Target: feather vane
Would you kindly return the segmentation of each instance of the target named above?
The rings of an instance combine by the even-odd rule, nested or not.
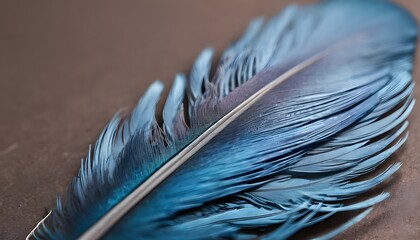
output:
[[[123,121],[118,113],[105,128],[93,149],[89,149],[88,155],[68,190],[64,204],[58,199],[56,209],[30,236],[41,239],[102,238],[107,239],[252,239],[258,236],[263,239],[286,239],[302,229],[324,220],[339,212],[367,209],[349,222],[320,238],[330,239],[359,221],[371,211],[371,207],[389,197],[389,193],[382,193],[369,199],[357,198],[387,179],[400,168],[400,163],[391,164],[380,173],[373,172],[407,140],[407,118],[415,103],[412,93],[414,85],[411,75],[413,55],[416,45],[417,27],[413,19],[402,9],[389,2],[377,0],[332,0],[309,6],[292,5],[266,23],[260,18],[253,21],[240,39],[224,51],[213,76],[210,75],[213,50],[205,49],[197,58],[188,77],[182,74],[177,75],[164,105],[162,128],[156,119],[156,106],[163,90],[163,83],[156,82],[150,86],[131,114]],[[139,188],[148,184],[170,165],[176,166],[138,199],[113,219],[109,214],[128,201]],[[107,227],[95,228],[101,220]],[[347,199],[357,199],[350,204]]]

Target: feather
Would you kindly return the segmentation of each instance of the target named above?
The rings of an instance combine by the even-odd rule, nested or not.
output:
[[[412,92],[414,84],[411,77],[413,54],[416,46],[417,26],[410,15],[390,2],[377,0],[331,0],[308,6],[292,5],[265,23],[261,17],[253,21],[240,39],[223,52],[213,75],[211,75],[213,49],[204,49],[193,65],[188,79],[182,74],[177,74],[163,109],[163,123],[158,123],[155,116],[157,105],[164,87],[159,81],[152,84],[129,116],[124,121],[118,113],[104,129],[96,144],[81,163],[81,168],[69,187],[64,201],[58,198],[56,207],[36,228],[28,237],[39,239],[251,239],[284,239],[339,212],[368,209],[347,223],[320,238],[327,239],[335,236],[360,220],[370,212],[371,207],[389,197],[389,192],[365,199],[364,194],[387,179],[400,168],[400,163],[391,164],[381,172],[374,171],[407,140],[407,117],[414,105]]]

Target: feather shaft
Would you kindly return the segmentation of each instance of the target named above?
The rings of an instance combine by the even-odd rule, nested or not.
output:
[[[193,155],[205,145],[239,116],[268,92],[301,70],[309,66],[317,61],[334,49],[334,46],[306,60],[300,64],[294,67],[261,89],[238,106],[218,121],[186,147],[160,168],[117,205],[113,208],[90,228],[80,237],[80,240],[98,239],[106,233],[112,226],[162,182]]]

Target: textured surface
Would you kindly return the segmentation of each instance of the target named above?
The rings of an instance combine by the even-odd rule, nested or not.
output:
[[[84,156],[88,144],[93,142],[105,124],[119,107],[132,106],[151,81],[158,77],[168,84],[177,70],[187,70],[196,54],[204,47],[210,44],[220,50],[237,37],[250,19],[260,15],[272,15],[289,2],[275,1],[246,1],[242,3],[231,1],[227,4],[221,1],[202,3],[184,1],[170,4],[159,2],[123,3],[119,5],[75,3],[68,5],[58,5],[50,3],[2,4],[0,18],[0,108],[1,112],[0,143],[0,189],[1,225],[0,238],[11,239],[22,238],[43,215],[42,208],[52,206],[55,194],[63,191],[79,166],[79,158]],[[355,234],[360,238],[411,239],[420,234],[420,208],[419,204],[420,192],[415,184],[420,178],[415,144],[420,125],[416,119],[417,112],[416,108],[410,119],[413,123],[410,127],[411,135],[406,145],[395,158],[401,159],[404,164],[400,172],[388,186],[393,195],[391,199],[377,207],[368,218],[344,234],[345,238],[354,238]],[[420,14],[420,4],[405,1],[412,12]]]

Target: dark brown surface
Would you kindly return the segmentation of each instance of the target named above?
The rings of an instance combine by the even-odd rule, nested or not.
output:
[[[94,142],[102,128],[119,108],[133,106],[149,84],[156,79],[162,79],[168,86],[177,71],[186,72],[198,52],[206,46],[213,46],[219,52],[240,34],[251,18],[262,15],[270,16],[292,1],[221,0],[213,1],[69,1],[0,1],[0,239],[23,239],[26,235],[44,215],[44,208],[51,209],[57,194],[62,193],[76,172],[89,144]],[[418,239],[420,235],[420,154],[419,145],[420,123],[418,106],[411,115],[410,137],[405,146],[393,159],[404,163],[402,168],[385,190],[393,192],[392,198],[381,204],[362,222],[339,237],[346,239]],[[400,0],[416,17],[420,18],[420,1]],[[418,60],[415,78],[420,79],[420,60]],[[419,87],[415,88],[415,96],[420,99]]]

